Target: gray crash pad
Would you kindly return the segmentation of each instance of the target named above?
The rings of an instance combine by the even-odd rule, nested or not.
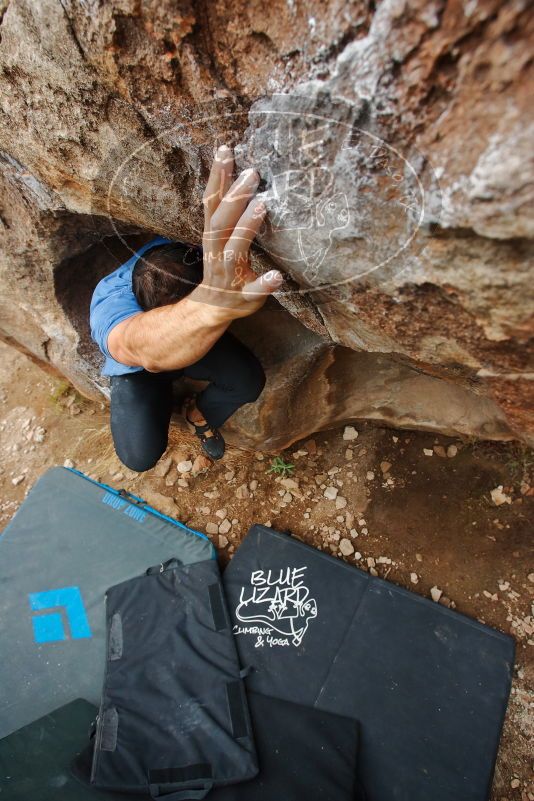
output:
[[[152,565],[177,557],[185,564],[216,558],[215,550],[206,536],[160,513],[138,498],[90,480],[78,471],[62,468],[51,468],[39,479],[0,538],[0,632],[2,647],[0,666],[0,738],[81,696],[94,705],[99,703],[105,664],[105,593],[108,587],[138,575]]]

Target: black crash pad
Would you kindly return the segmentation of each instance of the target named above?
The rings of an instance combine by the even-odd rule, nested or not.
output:
[[[511,682],[515,645],[510,637],[393,584],[370,575],[297,540],[257,524],[249,532],[224,573],[224,583],[242,665],[253,668],[246,685],[252,691],[358,719],[361,728],[360,759],[361,776],[369,801],[486,801],[489,795],[495,760]]]
[[[209,801],[366,801],[359,779],[358,760],[359,728],[356,720],[255,693],[248,693],[248,698],[260,768],[259,774],[253,780],[215,789],[208,795]]]
[[[77,699],[15,732],[0,741],[0,798],[5,801],[117,801],[117,795],[98,791],[82,784],[70,774],[70,761],[86,747],[88,740],[88,731],[98,712],[97,708],[83,699]],[[121,801],[132,801],[139,796],[120,795]]]

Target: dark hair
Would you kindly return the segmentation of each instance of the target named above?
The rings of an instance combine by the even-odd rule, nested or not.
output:
[[[203,273],[202,265],[203,263],[201,247],[177,242],[152,248],[136,262],[132,275],[132,287],[137,300],[144,311],[177,302],[185,297],[202,281]]]

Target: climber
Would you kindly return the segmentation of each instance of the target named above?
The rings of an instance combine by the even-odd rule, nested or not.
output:
[[[181,375],[210,382],[202,392],[186,400],[183,409],[188,426],[196,435],[205,454],[213,460],[222,458],[225,446],[219,427],[241,406],[257,399],[265,383],[264,371],[254,354],[227,330],[232,321],[253,314],[282,283],[281,272],[273,270],[259,277],[251,270],[249,250],[265,216],[265,206],[254,197],[259,181],[259,174],[253,169],[244,170],[233,182],[233,150],[223,145],[217,151],[203,197],[204,213],[204,230],[201,249],[158,236],[142,247],[124,264],[100,281],[92,296],[90,314],[91,335],[106,358],[102,372],[111,378],[111,430],[117,455],[125,465],[136,471],[144,471],[153,467],[167,447],[168,431],[172,410],[172,381]]]

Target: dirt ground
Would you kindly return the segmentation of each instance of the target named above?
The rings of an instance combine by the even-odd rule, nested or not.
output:
[[[189,469],[199,451],[195,440],[187,432],[175,428],[168,453],[153,470],[141,475],[124,468],[113,454],[105,405],[81,399],[68,383],[44,371],[18,351],[0,343],[0,529],[8,523],[34,482],[49,466],[69,464],[110,485],[125,488],[194,527],[209,532],[225,563],[253,522],[267,523],[280,530],[288,529],[299,538],[426,597],[443,592],[439,601],[516,637],[517,648],[513,687],[496,768],[492,801],[534,801],[534,609],[534,568],[532,529],[534,494],[530,489],[534,465],[531,454],[519,445],[461,441],[426,433],[394,430],[363,424],[356,425],[352,440],[345,440],[343,428],[317,434],[312,442],[298,443],[280,456],[295,467],[286,478],[269,471],[274,455],[251,454],[231,447],[223,461],[196,475]]]

